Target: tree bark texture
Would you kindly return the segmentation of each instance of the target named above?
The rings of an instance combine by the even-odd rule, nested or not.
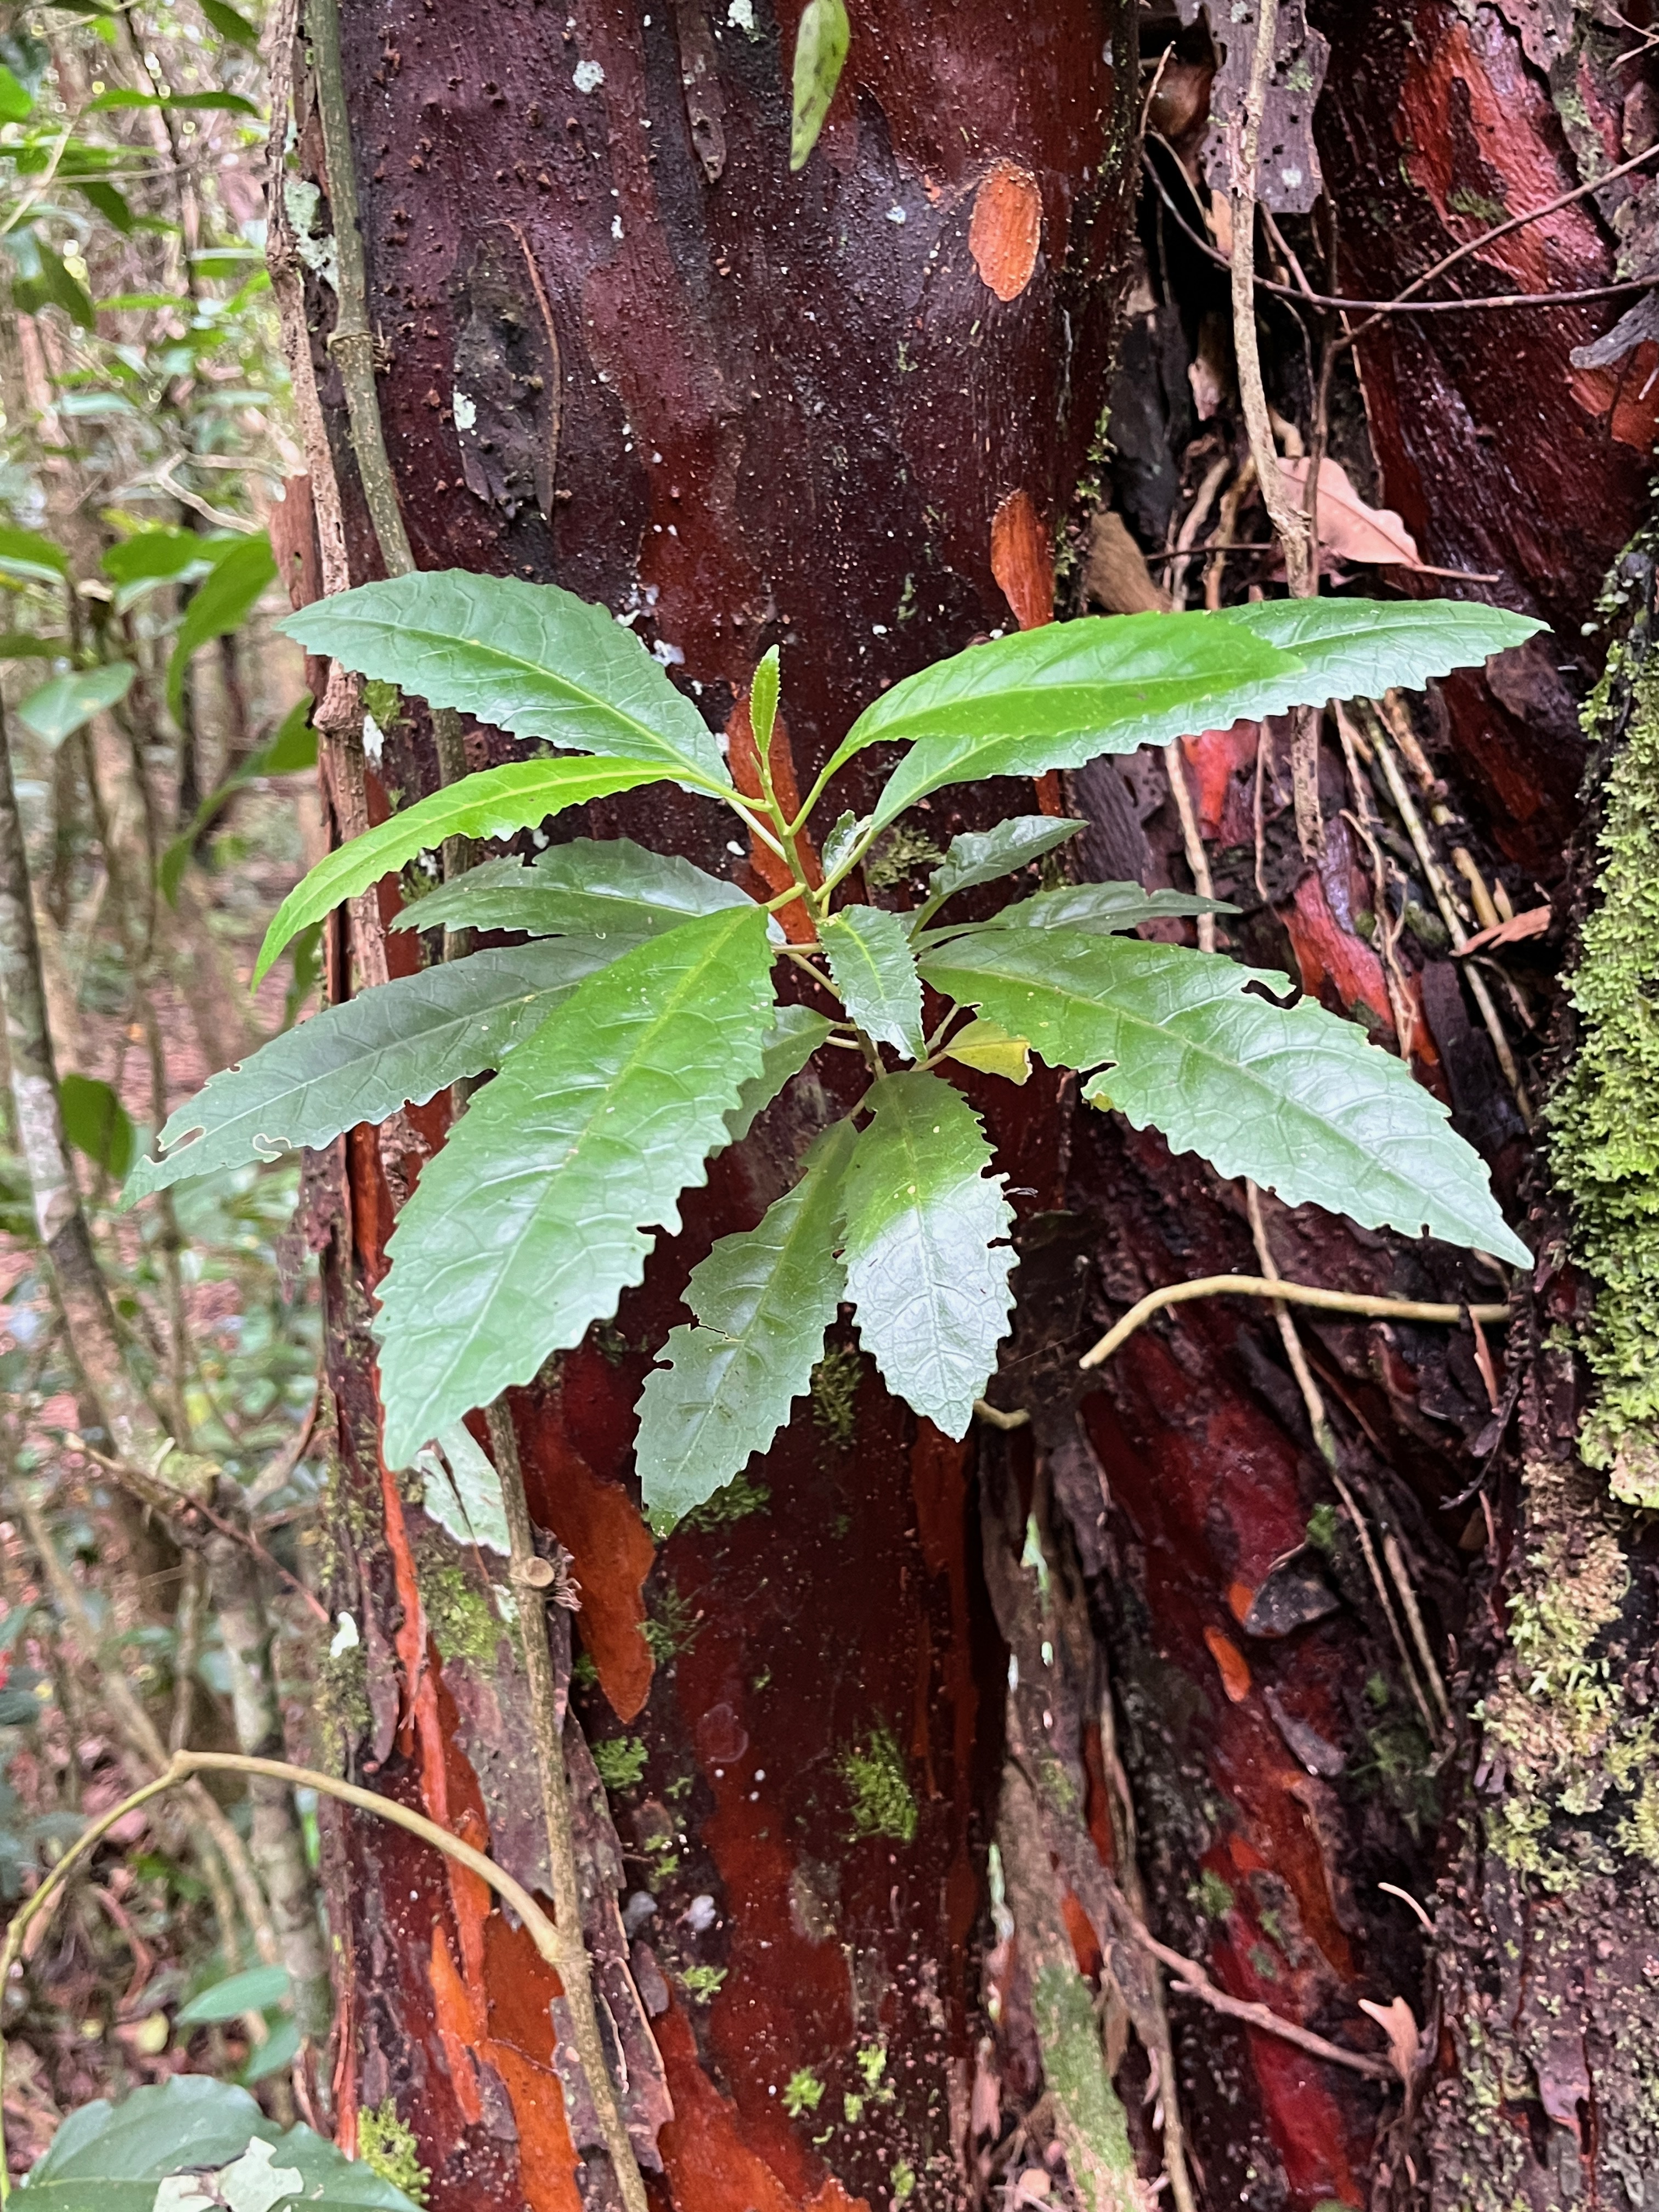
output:
[[[1028,1431],[946,1445],[885,1399],[846,1329],[798,1419],[721,1513],[653,1546],[636,1505],[631,1408],[688,1273],[711,1240],[759,1217],[811,1127],[809,1097],[763,1123],[757,1144],[716,1163],[613,1328],[599,1330],[514,1405],[532,1511],[580,1587],[570,1731],[586,1911],[625,2102],[658,2200],[684,2212],[989,2200],[1011,2124],[1047,2081],[1050,2125],[1100,2205],[1124,2142],[1149,2175],[1177,2092],[1198,2203],[1313,2212],[1320,2206],[1635,2206],[1658,2168],[1639,2102],[1650,2033],[1619,1994],[1645,1984],[1650,1874],[1612,1823],[1513,1751],[1496,1757],[1474,1714],[1483,1695],[1510,1700],[1506,1725],[1531,1723],[1505,1643],[1514,1601],[1599,1546],[1606,1609],[1634,1668],[1653,1588],[1604,1480],[1577,1465],[1581,1379],[1539,1347],[1584,1293],[1565,1267],[1522,1114],[1462,982],[1458,963],[1414,974],[1414,1055],[1550,1256],[1536,1321],[1497,1343],[1498,1419],[1472,1331],[1322,1320],[1298,1324],[1335,1436],[1336,1487],[1270,1318],[1222,1300],[1184,1306],[1079,1376],[1077,1356],[1123,1305],[1152,1285],[1203,1273],[1259,1270],[1243,1192],[1040,1078],[990,1112],[1020,1196],[1019,1324],[995,1393]],[[1139,98],[1128,15],[1096,1],[896,0],[858,9],[848,70],[801,175],[787,169],[793,0],[395,0],[344,22],[381,414],[416,561],[553,580],[632,622],[731,740],[739,763],[749,673],[781,643],[787,744],[802,787],[857,712],[886,683],[993,629],[1048,617],[1054,559],[1085,480],[1128,513],[1149,548],[1195,425],[1188,369],[1226,273],[1153,255],[1152,286],[1116,313],[1135,249],[1132,139]],[[1600,654],[1583,635],[1606,571],[1643,517],[1654,346],[1607,371],[1573,368],[1622,305],[1383,321],[1357,349],[1378,502],[1398,507],[1424,558],[1546,617],[1553,635],[1448,684],[1423,729],[1448,817],[1432,826],[1521,905],[1586,884],[1578,703]],[[441,1140],[441,1105],[312,1163],[307,1217],[324,1263],[338,1439],[333,1601],[358,1637],[336,1639],[321,1718],[331,1751],[545,1887],[544,1844],[511,1639],[500,1639],[485,1577],[379,1453],[369,1320],[396,1202]],[[336,2083],[347,2131],[391,2099],[432,2170],[434,2212],[565,2212],[611,2188],[580,2078],[554,2047],[557,1998],[528,1938],[398,1832],[328,1816],[331,1921],[343,1998]],[[1537,205],[1624,155],[1639,70],[1565,9],[1403,0],[1316,10],[1332,50],[1318,145],[1340,216],[1345,292],[1382,298],[1503,215]],[[1243,956],[1285,968],[1328,1005],[1395,1037],[1389,984],[1360,918],[1368,866],[1339,753],[1321,763],[1327,852],[1304,863],[1296,837],[1284,744],[1258,770],[1257,732],[1208,733],[1182,750],[1218,893]],[[1004,790],[917,810],[942,846],[954,830],[1037,803],[1086,816],[1082,870],[1188,883],[1176,809],[1160,761],[1095,763],[1063,791]],[[1403,1297],[1491,1296],[1463,1258],[1271,1203],[1264,1231],[1286,1276]],[[1376,2015],[1424,2027],[1402,2089],[1334,2065],[1173,1992],[1172,2053],[1156,2054],[1164,2014],[1114,1894],[1215,1982],[1371,2059],[1386,2052]],[[1462,271],[1470,292],[1578,289],[1609,281],[1618,188],[1529,228]],[[763,856],[676,793],[589,810],[593,834],[626,832],[765,888]],[[1083,2141],[1054,2062],[1066,1976],[1097,1998],[1121,2106]],[[308,294],[355,580],[378,573],[326,343],[332,295],[314,274]],[[389,734],[368,804],[430,787],[431,736],[417,707]],[[1284,311],[1264,309],[1281,412],[1306,411],[1302,340]],[[1549,1879],[1490,1842],[1518,1790]],[[990,1911],[986,1853],[1000,1820],[1014,1938]],[[299,170],[328,183],[301,69]],[[495,733],[470,732],[475,765],[508,757]]]

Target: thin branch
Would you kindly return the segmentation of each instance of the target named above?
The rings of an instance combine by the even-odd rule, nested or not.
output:
[[[1343,1292],[1279,1279],[1224,1274],[1178,1282],[1153,1291],[1135,1304],[1081,1358],[1079,1365],[1085,1370],[1100,1364],[1159,1310],[1212,1295],[1240,1295],[1368,1317],[1456,1325],[1469,1313],[1484,1323],[1500,1323],[1510,1317],[1508,1304],[1455,1304]]]
[[[1160,1942],[1131,1915],[1128,1918],[1133,1939],[1171,1972],[1173,1990],[1195,1997],[1215,2011],[1294,2045],[1325,2062],[1377,2080],[1393,2082],[1398,2078],[1393,2063],[1334,2043],[1275,2014],[1264,2004],[1235,1998],[1216,1986],[1199,1964]]]
[[[174,1755],[161,1772],[90,1823],[11,1917],[0,1953],[0,1989],[6,1988],[34,1922],[57,1905],[70,1875],[119,1822],[157,1796],[210,1771],[269,1778],[293,1789],[307,1788],[369,1813],[407,1831],[464,1866],[488,1885],[521,1918],[543,1959],[558,1969],[564,1966],[557,1931],[529,1892],[490,1858],[424,1816],[389,1799],[317,1771],[276,1760],[235,1753],[185,1751]],[[0,2205],[11,2196],[3,2126],[4,2039],[0,2038]]]

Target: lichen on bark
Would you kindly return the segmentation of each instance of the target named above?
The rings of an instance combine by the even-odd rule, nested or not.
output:
[[[1601,787],[1596,903],[1585,918],[1570,992],[1581,1024],[1574,1061],[1550,1109],[1552,1165],[1557,1183],[1572,1203],[1575,1252],[1595,1282],[1593,1308],[1580,1346],[1599,1388],[1580,1440],[1585,1462],[1607,1472],[1614,1495],[1630,1504],[1659,1507],[1659,668],[1648,633],[1652,547],[1644,544],[1626,554],[1609,589],[1610,612],[1635,593],[1644,603],[1626,636],[1618,642],[1584,714],[1590,738],[1616,744]]]

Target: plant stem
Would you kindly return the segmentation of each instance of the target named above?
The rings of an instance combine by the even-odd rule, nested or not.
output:
[[[542,1787],[556,1920],[554,1962],[559,1969],[580,2060],[627,2212],[648,2212],[645,2187],[606,2060],[595,2006],[591,1967],[583,1935],[568,1778],[563,1750],[563,1724],[544,1620],[545,1595],[552,1579],[548,1563],[537,1553],[510,1408],[502,1396],[487,1409],[488,1431],[501,1492],[510,1544],[510,1578],[516,1601],[535,1747]]]

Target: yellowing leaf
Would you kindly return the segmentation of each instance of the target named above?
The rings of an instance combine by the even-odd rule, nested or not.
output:
[[[996,1022],[975,1018],[945,1047],[945,1056],[975,1070],[1000,1076],[1023,1086],[1030,1073],[1030,1048],[1028,1039],[1012,1036]]]

